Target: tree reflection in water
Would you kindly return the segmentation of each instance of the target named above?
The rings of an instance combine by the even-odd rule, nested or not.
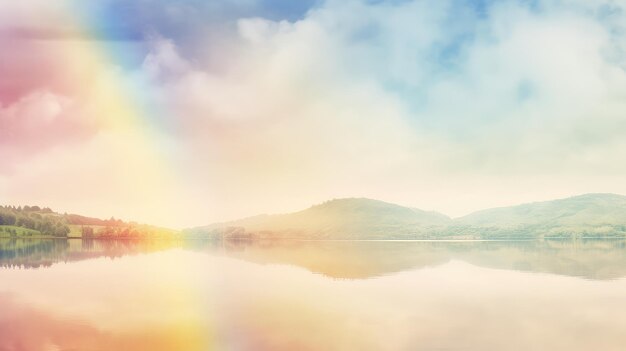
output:
[[[59,262],[70,262],[102,257],[113,259],[125,256],[174,249],[182,249],[216,255],[224,255],[246,261],[264,264],[281,264],[297,266],[334,278],[359,279],[379,276],[412,269],[440,265],[453,260],[458,260],[484,267],[575,276],[591,279],[614,279],[626,276],[626,241],[620,240],[474,241],[258,241],[232,241],[220,242],[197,240],[98,240],[88,239],[50,240],[0,239],[0,263],[1,267],[43,268]]]

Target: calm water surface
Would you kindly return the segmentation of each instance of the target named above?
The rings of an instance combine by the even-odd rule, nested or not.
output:
[[[101,241],[25,241],[0,239],[0,350],[344,350],[624,350],[626,343],[626,243],[620,240],[500,242],[360,242],[188,243],[152,243]]]

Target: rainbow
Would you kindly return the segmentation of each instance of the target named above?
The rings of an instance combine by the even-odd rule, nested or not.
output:
[[[115,24],[119,19],[103,11],[99,11],[101,16],[96,18],[91,15],[95,9],[86,7],[97,5],[76,1],[67,3],[62,15],[68,29],[65,37],[45,43],[37,43],[48,48],[46,54],[64,76],[70,77],[62,83],[70,99],[80,103],[78,115],[82,119],[81,123],[87,126],[114,147],[107,151],[108,157],[123,167],[112,172],[111,177],[132,187],[148,207],[165,189],[175,189],[178,175],[167,134],[173,125],[165,125],[166,121],[173,121],[166,107],[156,101],[158,92],[148,76],[141,71],[141,58],[146,56],[145,43],[131,33],[123,33]]]

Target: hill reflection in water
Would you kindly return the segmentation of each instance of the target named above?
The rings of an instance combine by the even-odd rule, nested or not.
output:
[[[101,257],[112,258],[173,249],[182,249],[216,255],[224,255],[241,260],[263,264],[277,264],[297,266],[330,277],[344,279],[362,279],[425,267],[439,266],[452,260],[462,261],[482,267],[511,270],[548,273],[602,280],[626,277],[626,240],[579,240],[513,241],[258,241],[232,241],[226,242],[194,241],[126,241],[104,240],[17,240],[0,239],[0,265],[4,267],[35,268],[44,268],[60,262],[69,262]]]
[[[555,350],[559,351],[622,350],[626,340],[626,279],[613,279],[624,275],[625,250],[623,241],[439,242],[187,242],[71,241],[4,241],[1,246],[0,289],[0,350],[78,350],[191,351],[224,350],[258,351],[327,350],[452,350],[497,351]]]

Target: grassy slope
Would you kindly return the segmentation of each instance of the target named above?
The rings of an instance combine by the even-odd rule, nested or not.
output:
[[[82,228],[85,227],[89,227],[93,228],[96,233],[103,228],[105,228],[105,226],[97,225],[81,225],[71,224],[67,226],[70,228],[70,233],[67,235],[70,237],[82,237]]]
[[[0,237],[9,237],[12,235],[9,231],[15,230],[16,234],[18,237],[39,236],[43,236],[42,232],[21,227],[5,225],[0,225]]]

